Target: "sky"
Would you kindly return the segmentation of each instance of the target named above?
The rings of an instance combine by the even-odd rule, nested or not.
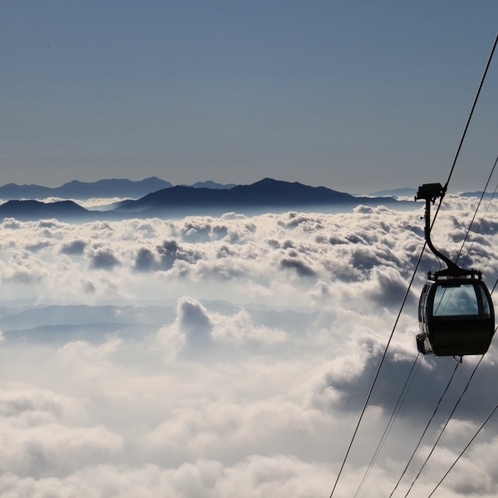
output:
[[[0,225],[0,496],[8,498],[49,497],[108,498],[199,498],[312,498],[329,496],[423,244],[422,209],[401,211],[378,207],[358,206],[354,211],[333,213],[268,213],[250,217],[230,212],[218,218],[197,216],[173,220],[153,218],[71,224],[52,219],[28,222],[7,218]],[[437,269],[435,258],[425,254],[402,313],[369,404],[334,497],[355,496],[416,358],[417,302],[428,269]],[[372,498],[390,496],[457,363],[450,357],[424,357],[385,442],[358,496]],[[497,403],[496,373],[498,350],[494,341],[410,496],[427,497]],[[491,498],[498,495],[496,415],[485,427],[434,496]],[[462,252],[467,266],[480,268],[490,289],[498,277],[497,239],[498,207],[484,204]],[[447,194],[435,226],[434,244],[455,259],[478,201]],[[478,361],[466,356],[394,497],[405,495]]]
[[[2,82],[0,89],[0,183],[37,184],[55,187],[72,180],[95,181],[105,178],[126,178],[138,180],[155,175],[174,184],[211,180],[223,183],[249,184],[266,177],[328,187],[342,191],[366,193],[387,188],[414,187],[427,182],[445,182],[497,31],[498,5],[494,0],[437,2],[356,1],[187,1],[44,1],[27,0],[22,2],[1,2],[0,43],[2,50]],[[498,62],[491,67],[450,187],[457,191],[481,189],[496,157],[496,117],[498,113]]]

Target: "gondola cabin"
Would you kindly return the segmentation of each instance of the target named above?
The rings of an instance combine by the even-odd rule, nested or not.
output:
[[[467,355],[481,355],[487,352],[494,334],[495,322],[493,301],[489,292],[483,281],[481,272],[473,269],[460,268],[457,264],[435,248],[431,239],[431,221],[430,208],[437,198],[443,198],[447,188],[438,183],[421,185],[414,200],[425,199],[425,237],[427,245],[436,257],[446,263],[447,268],[434,272],[429,272],[429,278],[422,291],[419,303],[418,316],[421,333],[416,336],[417,350],[423,354],[434,354],[438,356],[448,356],[461,357]]]
[[[433,280],[427,281],[420,296],[418,316],[421,333],[417,337],[417,345],[418,351],[424,354],[434,354],[438,356],[451,356],[480,355],[486,353],[493,337],[495,326],[494,307],[489,291],[479,275],[474,275],[453,277],[449,276],[442,277],[432,274]]]

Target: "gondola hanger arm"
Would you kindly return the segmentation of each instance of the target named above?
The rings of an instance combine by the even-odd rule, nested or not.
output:
[[[463,269],[438,250],[433,244],[431,237],[431,204],[434,204],[437,198],[443,199],[446,192],[447,187],[443,186],[439,183],[431,183],[420,186],[415,197],[415,200],[425,199],[425,228],[424,232],[426,241],[429,248],[437,257],[446,263],[447,268],[439,271],[438,274],[456,277],[469,275],[473,275],[476,271],[472,270]]]

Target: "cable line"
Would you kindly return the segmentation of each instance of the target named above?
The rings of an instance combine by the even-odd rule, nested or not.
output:
[[[489,56],[470,112],[460,141],[450,171],[447,181],[443,189],[443,194],[440,199],[434,218],[431,225],[431,230],[434,225],[436,219],[453,173],[476,106],[498,42],[498,33],[494,41],[492,49]],[[476,371],[482,360],[482,356],[481,359],[475,368],[462,394],[456,404],[430,453],[416,477],[407,492],[405,498],[410,492],[414,483],[415,483],[433,452],[440,438],[467,389]],[[463,249],[483,198],[488,185],[497,163],[498,157],[494,164],[483,192],[468,229],[457,257],[457,262]],[[390,496],[391,497],[398,486],[422,440],[432,419],[428,423],[415,450]],[[451,377],[447,387],[440,400],[433,415],[434,416],[439,407],[441,400],[449,386],[460,363],[457,364]],[[498,278],[493,288],[494,289],[498,282]]]
[[[488,202],[486,209],[482,218],[480,221],[470,247],[467,253],[465,261],[466,262],[469,257],[475,241],[481,229],[483,221],[484,221],[487,215],[488,211],[491,206],[495,196],[498,190],[498,184],[497,184],[493,192],[489,201]],[[494,169],[498,162],[498,157],[497,155],[493,168]],[[462,247],[463,249],[463,244]]]
[[[329,498],[332,498],[338,483],[348,457],[357,434],[374,388],[381,369],[386,357],[388,349],[392,339],[410,291],[422,258],[426,245],[425,243],[424,245],[418,259],[414,270],[400,307],[400,308],[379,364],[371,386],[367,396],[354,431],[337,476]]]
[[[427,423],[425,428],[412,454],[401,475],[393,490],[389,496],[391,498],[399,485],[407,470],[427,431],[430,425],[438,410],[443,399],[451,384],[458,367],[461,364],[457,362],[453,372],[443,393],[440,398],[432,415]]]
[[[411,386],[420,366],[420,360],[422,354],[418,353],[409,373],[391,416],[369,465],[357,490],[354,496],[356,498],[359,494],[384,444],[398,414],[406,398],[406,396]]]
[[[431,450],[424,462],[415,478],[406,493],[404,498],[407,498],[410,493],[413,486],[420,476],[423,470],[436,448],[448,424],[452,418],[455,412],[467,390],[474,376],[484,357],[484,355],[482,355],[475,367],[462,393],[458,399],[454,407],[442,429]],[[497,278],[490,294],[492,295],[498,283],[498,278]],[[498,189],[498,184],[495,190],[495,194]],[[498,330],[498,327],[496,327],[494,333]]]
[[[495,169],[498,162],[498,156],[497,156],[487,180],[487,181],[483,190],[477,206],[474,212],[474,214],[470,223],[463,241],[456,259],[456,263],[457,262],[462,252],[464,246],[466,242],[472,226],[474,222],[479,209],[485,194],[490,181]],[[479,230],[486,214],[487,214],[487,209],[479,225]],[[470,248],[467,254],[466,261],[470,252]],[[472,249],[473,241],[471,247]],[[489,202],[488,207],[489,209]]]
[[[490,293],[492,295],[498,283],[498,278],[497,278],[493,287]]]
[[[484,357],[484,354],[480,359],[473,371],[465,388],[462,394],[458,400],[452,412],[451,413],[447,422],[443,428],[431,451],[415,479],[410,487],[410,489],[405,496],[405,498],[407,497],[413,485],[421,473],[424,467],[432,454],[442,435],[449,421],[452,417],[456,409],[467,389],[474,375],[482,361]],[[440,481],[429,497],[433,494],[457,462],[473,441],[482,428],[487,422],[491,416],[498,407],[497,405],[464,449],[453,464]],[[497,278],[493,287],[491,294],[492,295],[498,283],[498,278]],[[498,184],[494,191],[498,190]],[[495,328],[495,334],[498,329],[498,327]]]
[[[472,443],[483,428],[498,408],[498,403],[493,409],[472,438],[462,451],[455,461],[448,470],[438,483],[432,492],[428,496],[428,498],[431,498],[440,485],[444,480],[468,448]]]
[[[462,253],[464,247],[467,241],[472,227],[482,202],[488,186],[498,162],[498,156],[494,163],[483,190],[479,201],[474,212],[472,219],[467,229],[459,251],[455,260],[455,264],[458,261]],[[492,200],[494,196],[494,194],[489,202],[486,210],[480,222],[477,230],[470,247],[467,253],[466,257],[462,266],[464,266],[468,259],[475,240],[489,209]],[[436,312],[439,312],[439,306],[442,304],[444,295],[448,292],[450,293],[450,297],[453,293],[453,289],[449,291],[445,289],[436,309]],[[448,304],[449,300],[448,298],[444,307]],[[498,184],[495,189],[495,193],[498,188]],[[445,311],[443,310],[441,313]]]
[[[498,34],[497,34],[483,74],[480,83],[470,112],[465,126],[464,131],[459,144],[450,172],[449,176],[444,188],[445,192],[447,188],[451,178],[461,149],[476,106],[490,65],[498,42]]]
[[[431,227],[432,228],[437,217],[445,194],[452,176],[465,138],[476,106],[493,57],[498,41],[498,34],[497,34],[494,41],[492,49],[489,56],[475,96],[474,101],[465,126],[448,176],[447,180],[443,189],[443,194],[440,198]]]
[[[427,242],[425,241],[402,302],[390,335],[385,347],[384,351],[362,409],[357,423],[335,481],[329,498],[332,498],[344,468],[367,408],[374,388],[387,355],[388,350],[403,310],[421,261]],[[498,34],[497,34],[482,77],[469,115],[452,164],[448,178],[444,187],[442,196],[440,198],[438,205],[431,227],[432,228],[435,222],[450,181],[469,126],[483,86],[489,67],[491,63],[498,40]]]
[[[418,479],[433,453],[441,438],[446,428],[468,388],[476,372],[484,357],[483,354],[475,367],[462,393],[458,399],[454,407],[442,429],[432,448],[421,467],[418,473],[413,481],[410,486],[404,497],[407,498],[411,491],[414,485]]]

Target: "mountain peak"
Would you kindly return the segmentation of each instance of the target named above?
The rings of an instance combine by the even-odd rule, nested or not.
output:
[[[88,199],[93,197],[108,198],[115,197],[140,198],[151,192],[171,187],[173,184],[155,177],[151,177],[144,180],[138,181],[134,181],[126,179],[104,179],[93,182],[82,182],[78,180],[74,180],[64,184],[60,187],[53,188],[34,185],[21,185],[11,184],[0,187],[0,199],[11,200],[26,198],[31,198],[42,199],[50,197],[56,197],[70,199]]]

